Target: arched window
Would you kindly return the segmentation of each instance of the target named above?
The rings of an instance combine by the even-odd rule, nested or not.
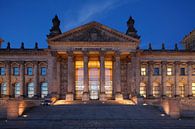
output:
[[[45,82],[41,84],[41,98],[43,98],[48,95],[48,83]]]
[[[171,97],[172,97],[172,85],[170,83],[166,83],[166,96]]]
[[[33,97],[35,92],[34,83],[28,83],[28,97],[31,98]]]
[[[140,84],[140,95],[146,97],[146,84],[142,82]]]
[[[7,95],[7,87],[6,83],[2,83],[1,86],[1,94],[3,95]]]
[[[153,94],[155,97],[159,97],[160,95],[160,88],[159,83],[154,82],[153,85]]]
[[[21,91],[20,83],[16,83],[15,86],[15,97],[19,97],[20,95],[20,89]]]

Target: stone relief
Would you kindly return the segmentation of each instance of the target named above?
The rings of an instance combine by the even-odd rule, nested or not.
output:
[[[58,41],[77,41],[98,42],[114,42],[119,41],[117,42],[121,41],[124,42],[125,40],[125,39],[118,37],[117,36],[105,31],[106,30],[103,30],[97,27],[93,27],[85,30],[79,31],[81,32],[76,32],[71,35],[66,37],[62,37],[61,39],[58,39]]]

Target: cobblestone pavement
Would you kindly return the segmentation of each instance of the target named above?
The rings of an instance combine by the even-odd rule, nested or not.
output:
[[[68,105],[52,106],[38,107],[31,110],[26,113],[27,117],[20,117],[14,120],[8,120],[7,122],[4,120],[0,120],[0,129],[195,129],[195,119],[178,119],[180,120],[173,119],[167,116],[161,116],[161,113],[158,108],[150,106],[126,105],[105,105],[107,104],[97,105],[93,104],[89,105],[80,104],[78,105]]]

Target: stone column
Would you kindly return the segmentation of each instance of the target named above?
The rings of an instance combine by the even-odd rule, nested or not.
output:
[[[115,76],[115,57],[112,57],[112,91],[113,89],[112,93],[112,97],[114,100],[115,97],[116,85],[115,82],[116,84],[115,79],[116,81]]]
[[[153,70],[153,63],[154,62],[150,61],[148,63],[148,83],[147,92],[147,96],[148,98],[153,97],[153,86],[152,82]]]
[[[55,86],[56,86],[55,82],[56,76],[55,78],[56,72],[56,67],[55,69],[56,60],[57,52],[55,51],[51,51],[51,55],[48,60],[48,65],[47,72],[48,70],[47,74],[48,86],[49,95],[52,97],[56,95],[56,90]]]
[[[89,52],[85,51],[83,53],[84,69],[84,89],[82,99],[82,101],[88,101],[89,99],[89,77],[88,64],[89,60],[88,53]]]
[[[175,64],[175,84],[173,88],[173,96],[178,97],[179,95],[179,70],[180,72],[179,68],[180,62],[176,61]]]
[[[140,53],[135,53],[135,62],[134,67],[135,65],[135,74],[134,72],[135,76],[135,82],[134,80],[135,87],[135,91],[136,89],[135,94],[137,96],[139,96],[140,92],[140,85],[141,73],[140,75],[141,71],[140,68],[141,70],[140,61]]]
[[[100,53],[100,100],[105,101],[106,100],[105,87],[105,53],[106,52],[102,51]]]
[[[74,99],[73,91],[73,87],[74,81],[73,83],[74,79],[74,69],[73,71],[74,67],[73,64],[74,66],[73,59],[73,52],[71,51],[69,51],[67,52],[68,56],[68,73],[67,71],[68,75],[67,74],[68,78],[68,84],[66,98],[67,101],[73,101]]]
[[[161,64],[161,75],[162,73],[161,78],[162,76],[161,83],[162,84],[161,87],[162,85],[161,90],[161,95],[162,97],[166,96],[166,66],[167,62],[163,61]]]
[[[57,58],[56,67],[56,72],[57,70],[56,75],[56,83],[57,95],[58,99],[60,96],[60,86],[61,88],[60,80],[60,76],[62,71],[60,69],[61,62],[61,58],[59,57]]]
[[[25,92],[25,72],[24,61],[21,61],[20,64],[20,80],[21,78],[20,83],[20,95],[23,96],[24,96]]]
[[[132,70],[131,75],[131,97],[139,96],[140,90],[140,68],[139,57],[136,56],[136,53],[131,53],[132,57],[131,58],[131,72]]]
[[[116,87],[115,100],[123,100],[123,96],[121,92],[121,75],[120,71],[121,73],[120,68],[121,70],[120,65],[120,52],[118,51],[116,52],[115,53],[115,78],[116,80],[115,81]]]
[[[6,63],[6,76],[7,80],[6,84],[7,90],[7,94],[8,96],[12,96],[13,94],[11,83],[11,63],[12,62],[8,61]]]
[[[34,71],[35,85],[35,95],[38,95],[36,96],[41,97],[41,89],[39,83],[38,70],[38,63],[36,60],[34,63]]]
[[[193,62],[188,62],[187,65],[188,65],[187,68],[188,74],[187,72],[188,76],[187,82],[188,86],[185,90],[186,91],[185,94],[186,92],[185,96],[192,97],[192,68]]]
[[[132,95],[132,91],[131,84],[132,76],[131,65],[131,61],[128,57],[127,59],[127,84],[129,96],[129,99],[131,99]]]

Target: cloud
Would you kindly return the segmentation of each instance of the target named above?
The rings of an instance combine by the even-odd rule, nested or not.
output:
[[[125,0],[122,2],[119,0],[109,0],[105,1],[98,1],[98,2],[96,1],[92,3],[86,3],[81,6],[80,7],[76,12],[73,13],[77,15],[72,16],[68,19],[73,19],[71,20],[66,21],[65,29],[66,27],[66,29],[70,29],[77,26],[85,23],[90,21],[96,17],[97,16],[101,14],[112,10],[113,9],[114,9],[120,6],[126,2],[126,0]],[[72,14],[74,14],[70,11],[67,12],[70,14],[66,14],[70,16]]]

